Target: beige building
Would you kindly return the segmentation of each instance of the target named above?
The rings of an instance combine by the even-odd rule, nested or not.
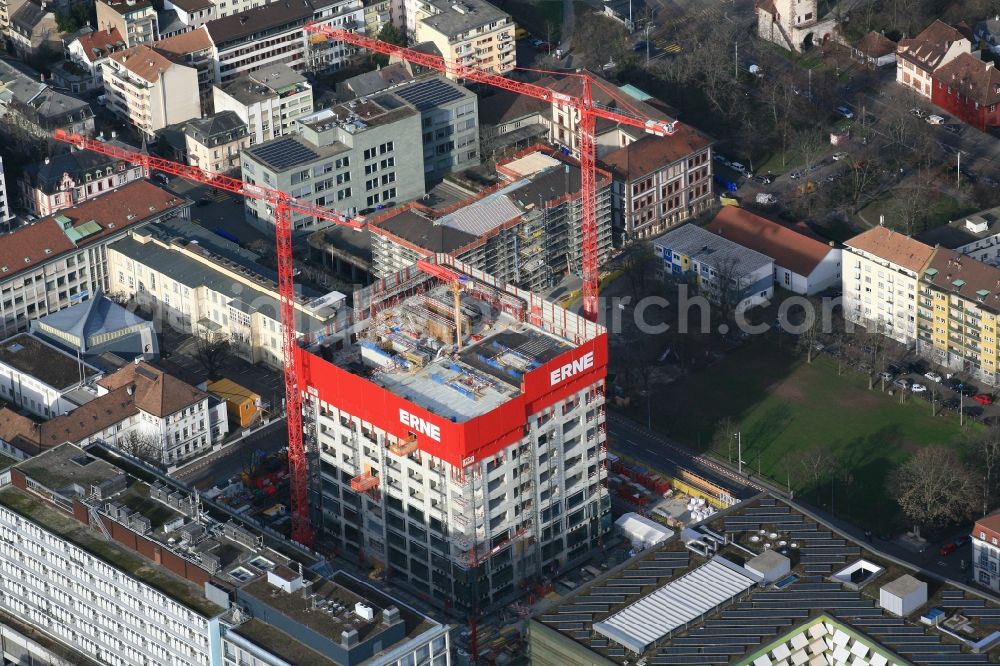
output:
[[[760,38],[776,44],[788,50],[802,52],[825,43],[833,36],[837,21],[829,14],[821,20],[819,15],[820,3],[816,0],[758,0],[755,5],[758,22],[757,31]]]
[[[866,328],[881,327],[884,334],[904,344],[916,343],[918,314],[917,303],[918,280],[934,253],[934,248],[880,225],[846,241],[842,256],[842,305],[845,318]]]
[[[294,132],[295,119],[313,112],[313,90],[306,78],[285,64],[277,63],[251,72],[222,87],[213,86],[213,101],[215,112],[234,111],[247,125],[250,144],[258,144]]]
[[[204,118],[191,120],[184,127],[185,142],[188,164],[213,172],[231,174],[240,170],[240,151],[249,145],[249,137],[246,123],[233,111],[224,111]]]
[[[64,34],[58,28],[55,13],[43,2],[38,4],[30,0],[25,2],[15,11],[11,14],[8,34],[16,52],[21,57],[28,57],[47,50],[50,53],[57,54],[61,50]]]
[[[176,239],[176,233],[152,224],[109,247],[108,254],[111,277],[111,292],[135,297],[139,304],[157,314],[158,320],[176,330],[209,339],[229,339],[233,353],[252,363],[262,362],[278,369],[283,367],[281,327],[277,284],[259,272],[257,265],[249,261],[223,257],[198,244]],[[308,293],[297,299],[298,337],[306,346],[331,334],[335,329],[336,318],[345,296],[336,291],[328,294]]]
[[[385,25],[391,22],[391,4],[390,0],[364,0],[364,8],[365,30],[368,37],[376,37]]]
[[[913,39],[902,39],[898,44],[896,57],[897,67],[896,74],[897,82],[908,87],[927,99],[932,99],[932,75],[937,68],[948,63],[962,53],[969,53],[973,50],[971,41],[955,28],[939,20],[936,20]]]
[[[115,28],[123,36],[127,46],[134,46],[141,43],[155,41],[158,36],[158,26],[157,13],[150,0],[96,0],[96,13],[98,30],[110,31]]]
[[[152,137],[156,131],[170,125],[201,116],[198,92],[198,75],[196,69],[174,62],[146,44],[110,54],[103,75],[108,108],[133,125],[147,137]]]
[[[510,15],[484,0],[464,0],[458,3],[447,0],[397,0],[398,4],[393,9],[394,22],[402,27],[411,44],[432,43],[446,60],[501,74],[511,71],[516,65],[514,37],[515,25]]]

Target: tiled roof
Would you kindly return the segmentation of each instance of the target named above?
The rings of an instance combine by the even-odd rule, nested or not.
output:
[[[1000,539],[1000,510],[977,520],[972,535],[975,538],[979,538],[980,532],[985,532],[987,541],[996,538]]]
[[[679,125],[675,135],[665,137],[647,136],[633,142],[605,156],[601,161],[611,170],[629,180],[641,177],[662,169],[675,162],[702,150],[712,144],[711,139],[687,125]]]
[[[105,57],[110,53],[112,49],[119,45],[123,48],[125,43],[117,28],[112,28],[110,32],[105,30],[100,30],[82,35],[77,40],[81,45],[84,55],[91,63]]]
[[[47,15],[51,15],[50,11],[30,0],[28,0],[11,14],[10,19],[10,23],[20,29],[26,34],[31,34],[35,28]]]
[[[184,127],[184,133],[204,145],[215,145],[220,141],[231,141],[240,139],[248,134],[247,125],[234,111],[222,111],[206,117],[187,121]]]
[[[919,273],[930,259],[934,252],[934,248],[885,227],[878,226],[848,240],[845,245],[879,257],[909,270]]]
[[[975,301],[994,312],[1000,312],[1000,269],[971,258],[949,249],[938,248],[934,253],[927,267],[924,271],[923,280],[949,293],[958,295],[970,301]]]
[[[195,53],[211,49],[212,44],[207,31],[203,26],[196,29],[154,42],[152,45],[156,50],[179,56]]]
[[[176,64],[159,52],[146,44],[140,44],[125,50],[110,54],[109,58],[119,63],[129,71],[149,82],[157,82],[162,74]]]
[[[158,417],[166,417],[199,402],[207,397],[206,393],[149,364],[140,362],[128,364],[112,374],[98,381],[100,385],[112,391],[125,387],[133,387],[135,405],[143,411]]]
[[[879,58],[895,52],[897,48],[897,44],[878,31],[871,31],[859,40],[854,48],[866,56],[873,58]]]
[[[481,125],[496,126],[528,115],[540,113],[548,115],[551,105],[545,101],[510,91],[498,90],[487,97],[480,99],[479,110],[479,121]]]
[[[58,154],[44,161],[35,163],[26,167],[24,171],[26,180],[30,186],[40,189],[47,194],[54,194],[60,186],[64,175],[68,174],[76,183],[84,180],[87,174],[96,175],[98,171],[102,171],[119,163],[118,159],[89,151],[75,150],[70,152]],[[109,141],[109,143],[133,150],[136,148],[124,143],[116,141]]]
[[[936,81],[940,81],[959,94],[972,100],[983,106],[987,106],[1000,103],[1000,73],[992,62],[984,62],[971,53],[964,53],[937,69],[932,76]]]
[[[965,38],[959,30],[939,20],[935,21],[914,38],[902,39],[898,45],[898,56],[915,63],[925,70],[934,71],[952,44],[957,41]]]
[[[775,5],[774,0],[757,0],[755,4],[755,9],[765,11],[772,15],[777,15],[777,9]]]
[[[211,8],[214,4],[209,0],[170,0],[170,4],[188,13]]]
[[[798,232],[789,227],[756,215],[742,208],[725,205],[708,225],[706,229],[735,242],[773,258],[776,264],[800,275],[808,277],[832,249],[828,244]]]

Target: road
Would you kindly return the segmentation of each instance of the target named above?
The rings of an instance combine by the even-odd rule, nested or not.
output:
[[[284,419],[279,419],[266,427],[237,442],[197,460],[173,473],[172,476],[192,487],[196,487],[203,490],[211,487],[241,473],[249,461],[254,451],[259,448],[268,454],[278,450],[287,445],[287,432]]]

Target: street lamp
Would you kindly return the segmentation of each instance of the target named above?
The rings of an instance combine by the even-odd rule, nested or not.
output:
[[[742,453],[741,432],[739,431],[734,435],[738,441],[738,470],[740,475],[742,475],[742,466],[745,462],[742,458]]]

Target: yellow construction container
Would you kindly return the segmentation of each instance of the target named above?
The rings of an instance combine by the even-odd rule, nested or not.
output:
[[[221,398],[226,402],[227,412],[230,421],[240,427],[246,427],[252,423],[258,411],[261,400],[261,396],[229,379],[224,378],[207,384],[208,390]]]

